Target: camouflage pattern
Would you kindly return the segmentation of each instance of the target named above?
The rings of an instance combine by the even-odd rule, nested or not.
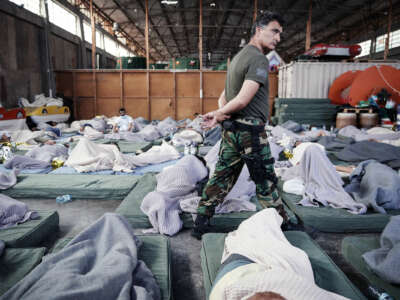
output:
[[[221,145],[219,151],[219,158],[213,175],[206,184],[202,194],[202,198],[199,203],[198,210],[198,214],[206,215],[211,217],[214,213],[216,206],[221,203],[237,181],[244,163],[243,155],[254,158],[258,156],[257,165],[260,170],[264,169],[270,179],[276,179],[273,166],[273,161],[271,161],[271,154],[266,132],[264,131],[258,134],[260,144],[259,151],[253,152],[251,132],[247,131],[235,131],[223,130]],[[270,180],[259,180],[252,178],[256,184],[256,193],[260,204],[264,207],[273,207],[279,210],[282,208],[282,203],[275,184]],[[240,119],[235,121],[250,125],[260,125],[261,121],[254,119]],[[252,177],[252,171],[248,165],[249,171]]]

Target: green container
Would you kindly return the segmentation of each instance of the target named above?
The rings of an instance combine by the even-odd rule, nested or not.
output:
[[[220,63],[214,67],[213,66],[213,70],[219,70],[224,71],[222,70],[227,70],[227,61],[224,61]]]
[[[120,57],[117,61],[116,69],[120,69],[122,64],[122,69],[146,69],[146,58],[144,57]]]
[[[162,70],[168,68],[168,64],[162,63],[156,63],[154,64],[155,63],[149,65],[149,69],[158,70]]]
[[[175,59],[175,65],[175,69],[199,69],[199,59],[195,58],[191,58],[181,57],[183,58],[179,58]],[[169,63],[169,68],[172,69],[174,68],[173,65],[173,60],[171,59]]]

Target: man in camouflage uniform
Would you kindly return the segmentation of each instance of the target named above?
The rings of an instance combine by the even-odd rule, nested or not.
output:
[[[192,235],[198,238],[204,233],[209,231],[209,219],[213,216],[216,206],[222,202],[238,179],[244,163],[248,166],[251,179],[256,183],[256,193],[261,204],[265,207],[274,207],[279,211],[286,222],[286,216],[284,212],[282,202],[276,188],[277,180],[273,167],[274,160],[271,155],[266,133],[264,128],[268,113],[268,74],[269,64],[265,55],[265,51],[274,49],[279,41],[282,30],[283,20],[277,13],[265,12],[258,17],[252,27],[252,36],[249,43],[233,59],[228,69],[225,87],[218,101],[219,109],[208,113],[203,116],[205,128],[210,128],[221,122],[223,129],[221,145],[219,152],[219,159],[216,165],[215,172],[204,188],[198,208],[198,213]]]

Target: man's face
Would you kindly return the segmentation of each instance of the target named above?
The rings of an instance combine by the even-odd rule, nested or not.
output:
[[[120,116],[124,116],[126,113],[126,111],[125,110],[121,110],[119,111],[120,115]]]
[[[276,21],[272,21],[267,25],[262,27],[258,27],[257,30],[258,38],[260,39],[261,43],[261,44],[264,49],[267,48],[271,50],[275,49],[280,40],[280,34],[281,34],[283,30],[281,25]]]

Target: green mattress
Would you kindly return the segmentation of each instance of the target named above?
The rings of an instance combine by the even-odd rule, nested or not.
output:
[[[85,175],[65,174],[61,175],[43,174],[31,174],[27,175],[19,175],[17,179],[17,184],[2,193],[14,198],[55,198],[58,196],[69,194],[74,199],[94,199],[117,200],[122,200],[131,190],[135,186],[139,176],[135,175],[126,176],[124,175]]]
[[[131,142],[123,140],[113,140],[100,139],[96,140],[91,141],[97,144],[114,144],[118,145],[119,148],[122,153],[134,153],[139,150],[144,151],[146,151],[152,147],[153,143],[151,142]],[[70,143],[70,148],[72,149],[77,145],[79,141],[75,141]]]
[[[367,214],[361,215],[353,214],[343,209],[339,209],[330,207],[307,207],[295,204],[303,198],[297,195],[283,192],[281,183],[279,185],[283,201],[289,207],[305,226],[309,226],[323,232],[334,232],[338,233],[353,232],[381,232],[389,221],[391,216],[400,214],[400,210],[389,210],[387,215],[374,212],[367,212]]]
[[[0,240],[3,240],[8,247],[18,248],[31,247],[37,246],[50,235],[58,231],[59,225],[59,214],[55,211],[46,211],[36,210],[38,213],[40,218],[36,220],[30,220],[21,224],[8,228],[0,230]]]
[[[119,148],[122,153],[135,153],[140,150],[141,151],[146,151],[152,147],[152,143],[150,142],[136,142],[122,141],[118,141],[118,143],[117,143]]]
[[[400,286],[393,285],[383,280],[373,273],[369,268],[367,264],[363,261],[362,254],[363,254],[374,249],[380,248],[379,235],[375,236],[355,236],[345,237],[342,242],[342,253],[344,257],[357,271],[363,275],[370,285],[384,290],[389,294],[395,299],[400,299]]]
[[[34,268],[40,263],[44,254],[45,254],[46,248],[20,248],[16,249],[12,248],[6,248],[3,253],[0,257],[0,296],[18,282],[24,277]]]
[[[161,235],[136,235],[143,243],[138,255],[139,259],[143,260],[152,272],[161,290],[163,300],[168,300],[172,299],[171,274],[171,259],[169,239]],[[54,253],[62,249],[73,238],[65,238],[58,241],[51,252]]]
[[[142,176],[141,176],[136,185],[123,201],[121,203],[115,212],[125,217],[134,228],[147,228],[151,227],[148,217],[141,211],[140,206],[144,197],[150,192],[155,190],[157,182],[155,173],[148,173]],[[240,212],[238,213],[220,214],[215,216],[211,219],[211,223],[215,228],[216,230],[223,231],[234,229],[244,220],[248,218],[256,212]],[[181,214],[184,228],[193,228],[193,221],[191,213],[185,213]],[[255,196],[251,199],[256,205],[258,210],[263,209]],[[297,223],[296,217],[287,209],[293,223]]]
[[[354,300],[357,299],[366,299],[361,293],[349,280],[345,275],[334,263],[329,257],[306,233],[298,231],[290,231],[284,233],[290,243],[306,252],[309,257],[314,273],[315,282],[320,287],[329,291],[337,293]],[[207,297],[211,291],[213,282],[216,277],[221,261],[225,238],[226,234],[216,233],[210,233],[204,235],[202,239],[201,260],[205,288]]]

